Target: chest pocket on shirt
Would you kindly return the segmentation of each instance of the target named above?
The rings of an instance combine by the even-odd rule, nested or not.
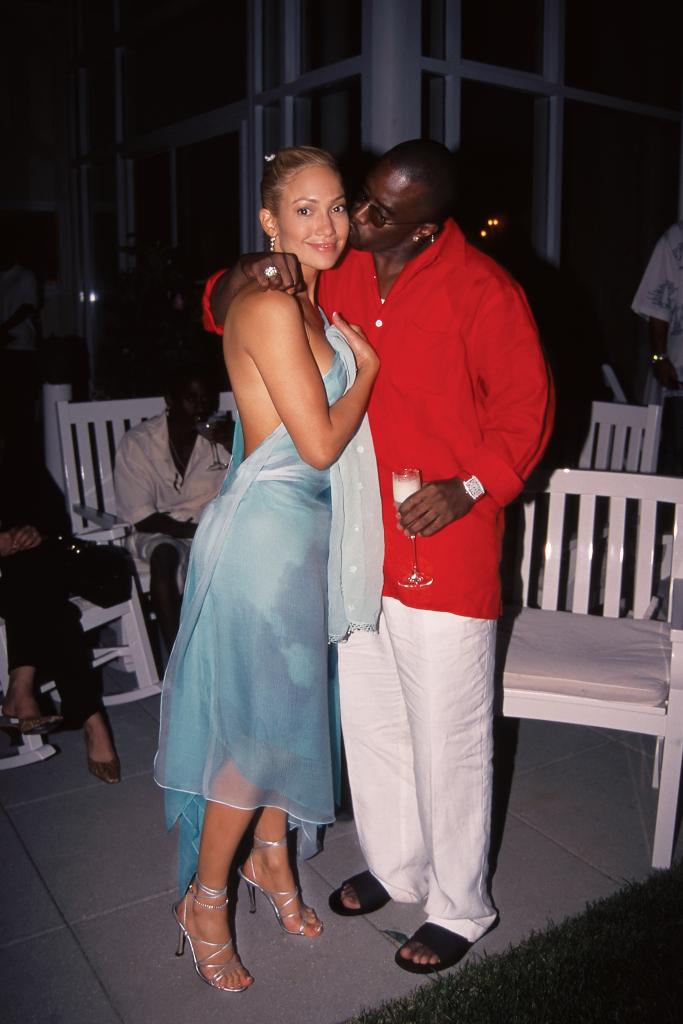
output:
[[[406,319],[405,330],[406,343],[401,354],[403,360],[408,360],[403,369],[411,389],[427,394],[442,394],[448,389],[453,354],[454,336],[452,332],[434,329],[431,323],[413,319]],[[443,314],[438,321],[443,325]]]

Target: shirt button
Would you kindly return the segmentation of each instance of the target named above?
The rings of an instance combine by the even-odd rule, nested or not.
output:
[[[352,573],[356,573],[357,571],[357,566],[353,565],[349,567],[349,572]]]
[[[357,453],[361,454],[364,453],[365,450],[363,445],[358,445],[356,448]]]
[[[353,528],[354,532],[358,532],[360,531],[360,527],[357,523]]]
[[[383,326],[383,322],[381,319],[377,319],[375,322],[375,326],[377,327],[381,327]]]

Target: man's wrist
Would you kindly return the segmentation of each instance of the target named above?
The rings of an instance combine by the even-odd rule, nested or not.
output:
[[[471,475],[468,479],[463,480],[463,486],[466,492],[473,502],[475,502],[485,495],[485,489],[479,479],[475,475]]]

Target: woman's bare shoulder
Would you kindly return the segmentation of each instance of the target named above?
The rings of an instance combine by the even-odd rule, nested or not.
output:
[[[279,291],[263,290],[255,283],[250,283],[243,288],[234,299],[230,311],[231,318],[235,315],[248,320],[276,319],[281,317],[301,319],[301,312],[299,303],[295,296]]]

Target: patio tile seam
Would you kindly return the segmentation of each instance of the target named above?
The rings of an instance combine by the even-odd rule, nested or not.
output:
[[[4,800],[0,797],[0,804],[7,810],[29,806],[46,802],[47,801],[90,791],[98,791],[100,784],[96,782],[94,783],[80,786],[58,791],[24,800],[12,800],[8,801]],[[128,773],[122,778],[120,785],[124,785],[128,780],[140,778],[152,774],[152,769],[148,769],[150,770]]]
[[[23,943],[32,941],[54,933],[68,931],[68,924],[64,924],[59,925],[29,933],[4,942],[0,942],[0,952]]]
[[[618,884],[622,884],[628,880],[625,876],[618,875],[614,875],[592,863],[583,856],[577,851],[562,843],[553,836],[537,826],[536,824],[517,811],[508,808],[508,814],[537,833],[539,835],[546,839],[559,849],[568,854],[576,860],[611,882]]]
[[[608,739],[604,739],[603,741],[592,746],[584,748],[582,750],[544,761],[530,767],[515,769],[515,774],[519,776],[524,776],[543,769],[564,763],[577,758],[581,758],[590,753],[614,743],[618,741]]]
[[[158,899],[172,897],[177,893],[175,887],[171,887],[146,896],[142,897],[113,906],[100,911],[82,915],[78,917],[69,920],[69,924],[73,927],[96,920],[107,917],[118,912],[137,906],[152,902]]]

